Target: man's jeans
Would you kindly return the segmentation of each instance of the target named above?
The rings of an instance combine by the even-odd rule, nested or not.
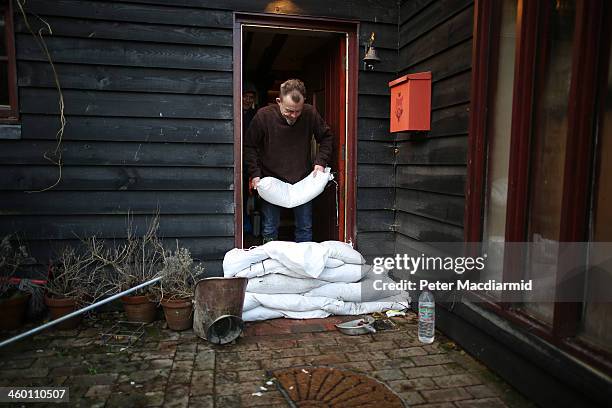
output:
[[[308,202],[293,209],[295,222],[295,242],[308,242],[312,241],[312,202]],[[281,207],[274,205],[262,199],[261,208],[263,217],[262,222],[262,234],[264,239],[264,243],[269,241],[278,239],[278,231],[280,220]]]

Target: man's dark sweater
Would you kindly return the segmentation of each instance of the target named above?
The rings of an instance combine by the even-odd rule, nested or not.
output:
[[[252,121],[245,138],[243,146],[244,150],[244,160],[247,166],[249,178],[271,176],[292,184],[302,179],[312,171],[314,165],[326,166],[331,156],[333,145],[333,137],[329,127],[314,108],[308,104],[304,104],[302,113],[293,125],[289,125],[281,114],[278,105],[272,105],[259,109]],[[312,134],[320,145],[314,164],[310,162],[311,140]]]

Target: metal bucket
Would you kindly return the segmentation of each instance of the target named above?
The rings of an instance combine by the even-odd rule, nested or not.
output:
[[[214,344],[226,344],[238,338],[244,329],[244,324],[241,318],[243,309],[244,298],[248,279],[235,277],[228,278],[215,277],[198,280],[195,289],[194,322],[193,329],[196,334]]]

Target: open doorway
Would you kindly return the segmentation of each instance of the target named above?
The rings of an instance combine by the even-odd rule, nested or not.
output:
[[[355,115],[356,107],[348,103],[350,90],[357,87],[350,80],[348,69],[349,33],[341,30],[316,29],[300,23],[301,27],[279,25],[237,21],[237,25],[240,29],[240,51],[233,54],[239,58],[239,102],[245,94],[253,92],[255,109],[275,103],[281,83],[290,78],[298,78],[305,82],[307,93],[305,102],[314,106],[332,129],[334,136],[334,150],[329,164],[336,180],[329,183],[323,193],[313,201],[313,240],[318,242],[328,240],[354,241],[354,143],[348,136],[349,126],[353,131],[356,127],[352,120]],[[243,117],[242,106],[240,102],[240,118],[235,118],[240,137],[235,140],[240,143],[240,164],[236,159],[236,185],[243,187],[237,192],[236,231],[236,245],[242,248],[261,244],[261,222],[258,197],[249,194],[247,177],[242,168],[242,143],[248,120]],[[294,236],[293,210],[282,210],[278,239],[292,241]],[[314,158],[317,147],[313,139],[311,154]],[[348,181],[349,172],[351,176],[350,189]],[[356,28],[354,38],[356,44]]]

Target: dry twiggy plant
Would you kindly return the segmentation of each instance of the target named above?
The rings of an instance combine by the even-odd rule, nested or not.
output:
[[[49,296],[57,298],[71,298],[75,299],[80,303],[89,295],[86,283],[94,260],[89,252],[80,253],[73,247],[65,246],[59,253],[58,257],[52,265],[51,272],[46,285],[46,289]]]
[[[192,298],[195,282],[198,276],[204,272],[204,267],[200,265],[196,265],[188,249],[180,246],[177,242],[175,251],[162,250],[163,264],[160,272],[162,276],[159,287],[157,287],[159,297],[163,300],[172,300]]]
[[[93,239],[88,240],[89,249],[94,259],[102,269],[112,269],[113,273],[108,274],[108,279],[104,286],[115,288],[117,293],[128,289],[151,280],[158,276],[161,264],[163,259],[160,239],[157,235],[159,227],[159,213],[149,223],[147,230],[143,236],[136,236],[131,218],[128,216],[127,238],[124,243],[110,247],[106,246],[104,241]],[[138,290],[131,295],[147,295],[155,301],[155,292],[150,286]]]

